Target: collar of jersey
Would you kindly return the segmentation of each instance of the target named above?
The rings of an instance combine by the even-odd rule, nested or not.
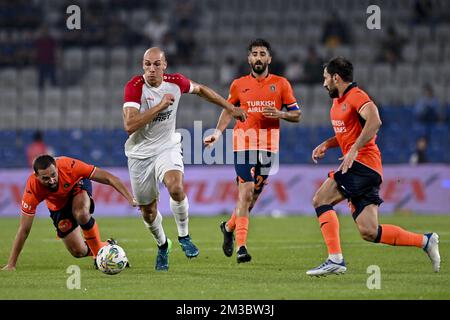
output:
[[[345,97],[350,90],[356,87],[357,87],[357,83],[355,82],[351,82],[348,87],[347,87],[343,93],[342,97],[338,98],[338,102],[340,103],[341,102],[345,99]]]
[[[250,73],[250,77],[256,81],[259,82],[263,82],[267,80],[268,80],[271,75],[269,72],[266,77],[260,80],[257,79],[253,74],[254,73]]]

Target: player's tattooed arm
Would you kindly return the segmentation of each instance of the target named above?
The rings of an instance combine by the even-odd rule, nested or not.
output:
[[[289,122],[299,122],[301,118],[301,110],[281,111],[274,107],[265,107],[263,111],[263,115],[268,118],[277,119],[281,119],[285,120]]]
[[[196,83],[192,81],[193,89],[191,93],[196,94],[206,100],[223,108],[228,112],[236,119],[241,121],[245,121],[247,117],[246,112],[240,108],[233,105],[212,89],[204,85]]]
[[[31,230],[33,222],[34,215],[28,215],[22,214],[21,216],[19,228],[16,235],[11,251],[7,265],[2,268],[2,270],[15,270],[18,258],[24,246],[26,240]]]
[[[293,110],[289,111],[282,111],[282,114],[280,118],[289,122],[300,122],[302,115],[301,110]]]

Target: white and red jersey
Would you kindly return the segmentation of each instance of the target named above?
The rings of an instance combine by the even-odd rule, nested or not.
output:
[[[192,93],[193,87],[190,80],[181,74],[164,74],[162,82],[159,87],[153,87],[147,83],[142,75],[133,77],[125,86],[123,108],[130,107],[136,108],[142,113],[152,108],[161,102],[162,98],[165,94],[172,94],[175,98],[174,103],[170,106],[162,111],[150,122],[130,135],[125,144],[125,153],[128,158],[145,159],[154,156],[162,150],[170,148],[179,143],[175,138],[176,118],[176,114],[180,99],[182,93]]]

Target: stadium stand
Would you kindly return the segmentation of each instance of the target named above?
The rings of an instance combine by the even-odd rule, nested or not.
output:
[[[207,84],[224,96],[228,95],[228,87],[220,83],[220,68],[230,56],[235,62],[236,76],[247,73],[246,46],[253,38],[261,37],[271,41],[275,54],[274,60],[286,68],[293,54],[304,62],[309,47],[313,45],[324,61],[335,55],[344,55],[354,63],[355,79],[372,97],[379,106],[383,122],[377,140],[382,150],[384,163],[406,163],[414,149],[417,138],[424,135],[429,139],[428,159],[432,162],[450,162],[450,1],[432,0],[435,17],[429,22],[415,21],[413,0],[385,1],[351,0],[339,1],[317,0],[243,0],[136,1],[106,0],[91,2],[85,0],[77,1],[85,18],[80,32],[65,29],[65,9],[70,2],[49,1],[0,1],[0,160],[0,167],[26,167],[25,147],[35,129],[43,130],[45,142],[54,148],[56,154],[65,154],[96,163],[101,166],[126,166],[123,150],[126,134],[122,128],[122,89],[129,78],[141,72],[141,57],[146,48],[154,44],[144,35],[142,25],[159,16],[168,27],[160,45],[167,50],[169,72],[180,72],[198,82]],[[281,135],[281,163],[309,163],[311,149],[321,140],[332,134],[328,117],[330,101],[321,83],[306,85],[301,83],[294,85],[294,91],[302,106],[304,117],[300,125],[283,124]],[[39,88],[40,67],[35,58],[34,40],[44,25],[57,42],[56,87],[47,81],[44,88]],[[221,109],[203,103],[194,97],[184,96],[181,101],[178,117],[178,127],[192,130],[194,120],[203,120],[203,130],[214,127]],[[422,85],[431,83],[442,108],[438,122],[424,124],[414,117],[414,105],[420,97]],[[336,12],[343,16],[349,35],[347,43],[331,47],[322,41],[323,27],[329,17],[322,12]],[[391,25],[405,41],[398,60],[380,59],[379,50],[387,36],[386,29]],[[377,3],[382,9],[382,30],[366,29],[366,7]],[[339,154],[332,154],[324,160],[327,164],[335,162]]]

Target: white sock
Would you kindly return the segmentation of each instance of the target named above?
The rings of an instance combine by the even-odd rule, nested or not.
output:
[[[334,262],[337,263],[342,263],[343,259],[343,257],[342,253],[338,253],[340,254],[329,254],[328,259],[329,259]]]
[[[154,221],[150,224],[144,220],[143,219],[144,224],[149,230],[152,234],[158,246],[159,246],[163,245],[166,241],[166,237],[162,224],[162,216],[159,211],[158,211],[157,215]]]
[[[187,195],[183,200],[179,202],[174,200],[170,197],[170,206],[176,222],[178,231],[178,235],[181,237],[187,236],[189,234],[188,221],[189,223],[188,213],[189,205]]]

